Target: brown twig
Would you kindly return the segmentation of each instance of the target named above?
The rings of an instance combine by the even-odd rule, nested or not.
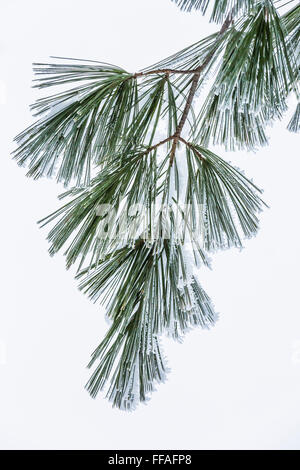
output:
[[[170,153],[170,167],[173,163],[177,145],[179,141],[183,142],[187,146],[192,149],[199,159],[204,160],[204,159],[200,152],[196,149],[194,145],[181,137],[181,134],[191,108],[193,100],[194,99],[201,73],[207,66],[212,59],[215,53],[215,49],[214,47],[207,56],[202,64],[193,70],[160,69],[153,70],[145,72],[137,72],[128,78],[135,78],[152,74],[165,73],[167,79],[170,74],[174,73],[183,74],[193,74],[191,86],[182,115],[175,132],[172,136],[170,136],[145,150],[141,155],[145,155],[162,145],[168,142],[173,141]],[[232,15],[230,12],[225,20],[218,34],[218,37],[224,34],[233,22]]]
[[[187,147],[191,148],[197,157],[202,161],[206,160],[205,159],[192,143],[187,141],[181,137],[178,137],[178,141],[180,141],[184,143]]]
[[[142,156],[146,155],[160,146],[169,142],[173,140],[179,141],[183,143],[188,147],[192,149],[194,153],[198,156],[199,159],[203,161],[205,159],[197,149],[192,143],[187,141],[183,138],[181,136],[177,136],[174,134],[163,140],[148,148],[139,155]]]
[[[161,145],[162,145],[174,139],[174,136],[172,135],[165,139],[150,147],[143,152],[143,155],[147,154],[152,151],[154,150]]]
[[[183,70],[177,69],[163,68],[165,69],[156,69],[144,72],[138,72],[132,75],[130,78],[136,78],[145,76],[153,74],[165,73],[170,74],[194,74],[196,71],[196,69]]]
[[[170,154],[170,165],[172,165],[175,156],[176,148],[177,144],[180,139],[181,133],[188,116],[190,110],[194,99],[201,72],[205,69],[213,57],[215,52],[214,48],[207,56],[204,61],[200,66],[195,69],[190,90],[187,99],[185,107],[183,111],[182,116],[176,130]],[[229,14],[223,24],[219,32],[218,36],[223,35],[232,23],[232,16],[233,15]]]

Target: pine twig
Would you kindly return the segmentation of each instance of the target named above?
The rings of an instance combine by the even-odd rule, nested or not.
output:
[[[189,92],[184,110],[180,121],[176,130],[170,154],[170,166],[172,166],[174,160],[176,149],[177,144],[180,139],[181,134],[191,108],[194,99],[201,73],[206,67],[212,59],[215,52],[214,48],[207,56],[203,63],[198,67],[196,69],[193,76],[191,87]],[[232,23],[233,19],[231,13],[229,13],[222,26],[219,32],[218,37],[222,36],[225,33]]]

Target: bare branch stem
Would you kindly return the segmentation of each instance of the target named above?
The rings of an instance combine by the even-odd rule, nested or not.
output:
[[[187,141],[181,137],[178,137],[178,141],[179,141],[183,142],[186,146],[192,149],[195,154],[201,161],[205,160],[205,159],[192,143],[191,143]]]
[[[196,71],[196,69],[192,69],[184,70],[176,69],[165,68],[161,69],[156,69],[144,72],[138,72],[132,75],[131,78],[136,78],[145,76],[153,74],[165,73],[170,74],[186,74],[186,75],[190,74],[194,74]]]
[[[184,125],[186,121],[194,99],[201,72],[205,69],[213,57],[215,52],[215,48],[214,47],[210,53],[207,56],[204,61],[200,66],[196,68],[194,72],[191,86],[183,112],[175,133],[175,138],[174,138],[170,155],[170,165],[172,165],[175,156],[176,148],[178,142],[180,138]],[[227,29],[228,29],[232,22],[232,16],[233,15],[229,14],[223,24],[219,32],[218,37],[224,34]]]
[[[164,144],[174,139],[174,136],[172,135],[165,139],[152,146],[145,150],[147,151],[143,152],[143,156],[145,154],[147,154],[159,147],[159,146]]]
[[[145,150],[141,155],[146,155],[160,146],[173,140],[170,155],[170,167],[173,163],[177,145],[180,140],[182,142],[187,146],[192,149],[197,156],[202,160],[205,160],[200,153],[194,146],[194,145],[181,137],[181,134],[191,108],[194,99],[201,73],[205,69],[212,59],[215,53],[216,49],[215,46],[206,57],[203,63],[194,70],[159,69],[143,72],[137,72],[129,78],[135,78],[152,74],[162,73],[166,74],[166,78],[168,78],[169,74],[175,73],[182,74],[192,74],[193,76],[190,89],[187,97],[185,106],[180,120],[174,134],[161,141]],[[232,16],[230,12],[225,20],[218,34],[218,37],[225,33],[232,23]]]

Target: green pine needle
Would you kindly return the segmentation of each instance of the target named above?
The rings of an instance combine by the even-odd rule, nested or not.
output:
[[[207,0],[173,0],[181,9],[187,11],[200,10],[204,15],[210,7],[212,8],[210,20],[219,23],[223,21],[228,14],[232,14],[234,16],[241,13],[245,13],[249,12],[250,8],[255,4],[255,0],[213,0],[215,1]]]
[[[197,139],[205,145],[224,145],[229,150],[245,148],[251,150],[267,143],[265,132],[265,126],[276,118],[280,118],[287,107],[286,100],[296,76],[296,68],[293,54],[289,53],[285,40],[285,27],[272,3],[268,1],[260,1],[251,14],[240,19],[232,29],[217,77],[200,112],[196,126],[198,130]]]
[[[300,103],[298,103],[296,109],[296,110],[291,119],[287,127],[289,131],[294,132],[296,133],[300,131]]]

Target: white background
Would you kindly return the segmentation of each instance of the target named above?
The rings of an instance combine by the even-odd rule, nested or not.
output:
[[[47,253],[46,233],[38,229],[36,221],[57,207],[56,197],[63,189],[50,180],[31,181],[25,177],[25,171],[10,159],[13,137],[32,121],[28,107],[37,95],[31,88],[31,62],[45,60],[52,55],[102,60],[122,66],[130,71],[136,71],[200,39],[215,29],[198,13],[184,14],[169,0],[75,0],[54,0],[43,2],[36,0],[4,0],[2,6],[0,35],[1,65],[0,87],[1,137],[1,245],[0,392],[0,448],[5,449],[162,449],[274,449],[300,448],[300,323],[299,300],[299,139],[285,129],[294,105],[282,121],[269,130],[270,145],[254,153],[225,154],[226,158],[236,163],[265,190],[264,197],[270,206],[261,217],[261,229],[257,238],[247,242],[244,251],[227,251],[214,256],[213,271],[204,270],[200,280],[220,313],[220,320],[212,331],[194,330],[181,345],[166,341],[165,348],[172,371],[166,384],[160,386],[147,406],[141,405],[134,414],[115,410],[101,395],[93,401],[84,389],[89,373],[85,368],[90,353],[102,338],[107,328],[100,306],[91,304],[77,289],[71,273],[65,271],[63,257],[50,258]]]

